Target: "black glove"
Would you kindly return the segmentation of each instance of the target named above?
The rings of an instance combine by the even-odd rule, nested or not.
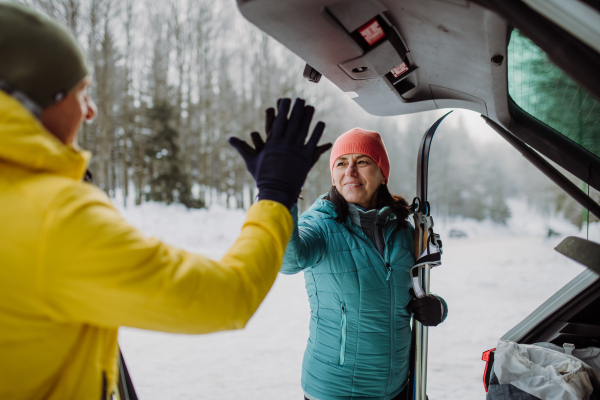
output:
[[[274,113],[268,109],[266,126],[267,134],[267,140],[265,144],[256,131],[251,134],[255,147],[254,149],[244,141],[235,137],[229,138],[229,143],[240,152],[246,163],[249,171],[256,181],[259,192],[258,196],[259,200],[267,199],[279,202],[290,208],[296,203],[302,187],[308,173],[321,154],[328,150],[332,145],[328,143],[321,146],[316,146],[326,125],[319,121],[313,131],[311,138],[304,145],[314,111],[313,107],[305,105],[304,99],[296,99],[289,121],[287,117],[291,104],[291,99],[283,99],[279,102],[279,110],[277,116],[273,119]],[[269,120],[273,120],[271,127]]]
[[[253,148],[246,142],[236,137],[230,137],[228,141],[242,156],[246,164],[248,170],[256,182],[257,180],[257,173],[259,161],[258,154],[263,150],[265,143],[258,132],[255,131],[250,134],[255,147]],[[275,108],[268,108],[266,111],[265,128],[266,136],[268,141],[271,134],[273,123],[275,119]],[[276,102],[279,107],[282,99],[280,99]]]
[[[407,308],[413,315],[414,318],[425,326],[436,326],[442,322],[442,319],[445,313],[444,303],[436,296],[431,294],[421,298],[414,298],[408,303]],[[409,291],[412,297],[416,297],[412,288]]]

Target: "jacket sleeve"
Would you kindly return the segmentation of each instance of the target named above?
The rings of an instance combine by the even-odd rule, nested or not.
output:
[[[280,272],[284,274],[294,274],[314,265],[321,261],[326,251],[326,242],[324,233],[319,224],[309,213],[303,214],[298,222],[298,212],[297,205],[292,208],[291,213],[293,217],[294,228],[285,253],[282,266]]]
[[[260,201],[251,207],[238,239],[219,262],[175,248],[152,238],[147,238],[123,220],[105,195],[97,189],[83,183],[61,194],[46,217],[38,239],[38,264],[37,289],[49,317],[67,323],[78,323],[113,327],[124,326],[178,333],[203,333],[244,327],[269,291],[277,275],[293,226],[291,215],[286,207],[274,201]],[[194,229],[211,229],[197,225]]]

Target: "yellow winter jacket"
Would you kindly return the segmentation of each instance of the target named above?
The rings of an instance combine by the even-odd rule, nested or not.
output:
[[[0,399],[100,399],[105,379],[109,394],[114,389],[117,378],[117,331],[119,326],[191,334],[243,328],[271,288],[281,265],[284,252],[293,228],[292,216],[285,206],[271,201],[261,201],[251,207],[239,238],[220,262],[183,251],[144,236],[121,218],[105,194],[93,186],[81,181],[90,154],[64,145],[47,132],[33,116],[15,100],[0,91]],[[209,229],[198,225],[195,229]]]

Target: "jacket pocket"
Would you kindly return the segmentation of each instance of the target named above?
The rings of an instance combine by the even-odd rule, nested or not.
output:
[[[346,308],[345,303],[341,303],[341,320],[340,324],[341,328],[341,339],[339,364],[340,366],[344,365],[345,360],[346,344],[347,327],[346,312]]]

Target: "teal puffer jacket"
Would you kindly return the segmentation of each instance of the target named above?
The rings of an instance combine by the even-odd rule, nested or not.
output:
[[[297,212],[293,212],[295,228],[287,248],[281,272],[285,274],[292,274],[304,271],[311,312],[308,344],[304,355],[302,373],[302,387],[308,398],[323,400],[377,399],[386,400],[391,399],[404,389],[407,380],[411,339],[410,314],[406,307],[411,298],[409,291],[411,285],[409,272],[414,262],[413,227],[395,232],[396,218],[393,213],[387,219],[383,228],[385,247],[383,257],[360,227],[349,219],[341,225],[335,221],[337,213],[333,204],[321,196],[307,212],[303,213],[298,223]],[[390,214],[381,209],[378,216]]]

